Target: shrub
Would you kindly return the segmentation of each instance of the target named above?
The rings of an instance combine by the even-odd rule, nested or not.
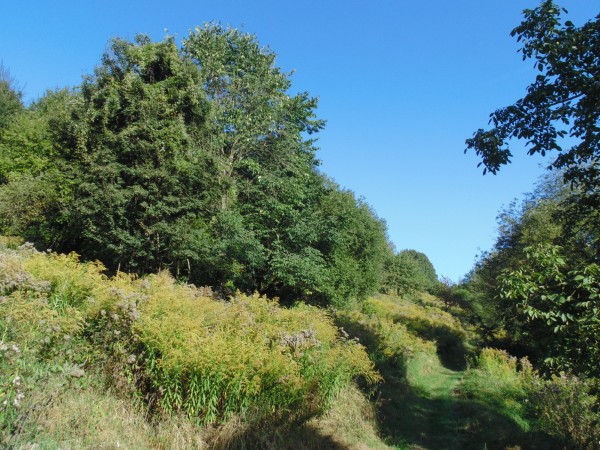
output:
[[[25,262],[30,258],[38,257],[38,253],[28,246],[23,246],[18,250],[0,249],[0,444],[10,446],[23,429],[32,413],[75,379],[82,377],[85,373],[80,366],[86,348],[76,338],[83,326],[83,315],[77,310],[69,306],[59,312],[50,301],[53,294],[51,283],[37,279],[25,269]]]
[[[554,376],[549,380],[536,379],[531,386],[530,403],[531,412],[536,418],[540,429],[562,440],[565,445],[583,449],[595,449],[600,448],[600,403],[597,395],[592,395],[595,389],[597,393],[598,386],[591,380],[587,380],[564,374]]]
[[[517,423],[522,430],[528,431],[531,425],[526,417],[525,402],[528,392],[528,387],[535,375],[530,364],[526,358],[519,361],[504,351],[490,348],[484,348],[479,355],[474,358],[471,363],[472,367],[466,372],[462,383],[459,388],[459,394],[464,397],[473,399],[492,408]]]
[[[24,398],[23,384],[36,389],[55,371],[78,377],[89,371],[103,371],[117,388],[134,391],[156,411],[184,413],[202,423],[219,422],[235,414],[257,420],[266,418],[287,421],[301,421],[326,410],[335,394],[359,376],[374,383],[379,377],[362,346],[341,336],[327,312],[302,304],[287,309],[264,297],[239,295],[228,302],[211,299],[208,290],[179,284],[166,273],[139,278],[120,273],[111,278],[106,277],[99,263],[80,263],[76,254],[64,255],[37,252],[28,245],[16,250],[0,249],[0,376],[0,401],[6,400],[0,411],[1,433],[10,435],[19,420],[10,403]]]
[[[323,411],[335,393],[357,376],[363,376],[372,382],[378,378],[362,346],[353,341],[342,339],[329,316],[323,310],[301,304],[289,309],[280,308],[276,302],[257,295],[253,296],[238,295],[229,302],[221,302],[198,295],[193,287],[177,285],[171,277],[164,273],[146,278],[148,301],[143,303],[140,320],[133,325],[146,350],[147,364],[145,373],[156,396],[157,404],[166,411],[182,411],[204,423],[219,421],[235,414],[251,410],[254,417],[277,414],[281,418],[303,419]]]

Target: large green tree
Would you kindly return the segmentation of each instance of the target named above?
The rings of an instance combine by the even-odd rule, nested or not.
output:
[[[275,53],[260,46],[254,36],[213,24],[193,30],[179,48],[171,36],[157,43],[142,35],[133,40],[113,39],[96,70],[74,91],[49,92],[12,122],[0,141],[0,212],[17,212],[0,218],[1,231],[23,235],[43,248],[79,252],[84,258],[101,260],[110,269],[142,273],[165,269],[194,283],[216,286],[226,294],[237,289],[267,293],[285,300],[302,298],[339,306],[361,298],[378,289],[388,243],[385,225],[366,204],[319,173],[315,143],[310,135],[320,130],[325,123],[315,116],[317,101],[306,93],[290,94],[291,77],[275,65]]]
[[[545,244],[525,248],[526,263],[517,269],[505,271],[499,278],[500,284],[499,299],[515,303],[522,320],[521,331],[523,338],[527,340],[539,362],[544,364],[551,371],[568,371],[590,376],[600,376],[600,267],[593,263],[580,268],[573,268],[562,254],[561,247]]]
[[[524,21],[510,33],[522,43],[521,51],[524,60],[532,60],[539,73],[532,84],[527,88],[527,94],[512,105],[497,110],[490,115],[491,130],[480,129],[466,142],[468,150],[472,148],[481,159],[486,171],[495,173],[512,158],[509,141],[513,138],[526,140],[529,154],[559,153],[550,166],[563,171],[565,180],[579,185],[584,192],[598,204],[600,184],[600,15],[579,27],[561,18],[561,8],[551,0],[545,0],[537,8],[524,10]]]
[[[210,183],[205,175],[206,157],[199,143],[208,114],[208,104],[201,86],[198,68],[190,61],[183,59],[172,37],[156,44],[139,35],[133,43],[115,38],[94,75],[85,78],[78,95],[73,101],[68,115],[54,116],[53,128],[54,141],[65,170],[73,182],[72,198],[69,203],[68,224],[65,231],[55,230],[62,236],[61,249],[79,251],[88,258],[99,258],[110,267],[144,272],[183,264],[188,250],[197,237],[188,225],[198,218],[207,201]]]
[[[439,283],[435,269],[427,256],[423,253],[413,250],[403,250],[397,253],[389,255],[386,262],[385,273],[382,288],[385,292],[403,295],[419,291],[427,291],[432,292],[436,291]]]

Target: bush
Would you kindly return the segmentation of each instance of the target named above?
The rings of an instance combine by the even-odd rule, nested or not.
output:
[[[53,291],[51,283],[38,279],[26,270],[25,261],[38,255],[30,246],[23,246],[18,250],[7,250],[3,240],[0,244],[0,444],[10,446],[23,431],[30,416],[55,395],[76,380],[80,379],[86,372],[81,368],[86,348],[77,338],[83,327],[83,316],[79,311],[68,306],[61,311],[56,310],[51,300]]]
[[[509,418],[534,439],[558,439],[562,447],[584,449],[598,449],[600,444],[600,403],[597,396],[599,381],[592,379],[587,380],[564,374],[547,379],[540,378],[526,358],[519,360],[500,350],[485,348],[473,362],[473,367],[467,371],[459,390],[459,395],[474,399]]]
[[[545,381],[536,379],[531,388],[530,401],[530,407],[538,422],[539,427],[549,434],[561,439],[564,444],[581,449],[595,449],[600,448],[600,403],[598,397],[592,393],[598,390],[598,381],[587,380],[568,375],[562,374]]]
[[[323,310],[302,304],[286,309],[264,297],[239,295],[228,302],[215,300],[209,296],[209,290],[179,284],[166,272],[138,279],[122,272],[111,278],[105,277],[101,263],[80,263],[76,254],[64,255],[37,252],[28,245],[18,250],[0,249],[0,304],[1,360],[0,395],[6,402],[0,420],[9,434],[17,418],[7,419],[9,403],[22,396],[21,379],[34,388],[42,378],[29,377],[28,373],[51,373],[50,368],[34,371],[34,366],[49,363],[58,371],[81,374],[89,370],[104,372],[115,387],[135,392],[156,411],[183,413],[202,423],[220,422],[235,414],[257,420],[266,418],[287,421],[301,421],[326,410],[335,394],[358,376],[374,383],[379,377],[362,346],[340,335],[330,316]]]
[[[519,361],[504,351],[490,348],[484,348],[479,355],[474,358],[471,363],[472,367],[467,371],[462,383],[459,388],[459,394],[464,397],[472,399],[488,406],[514,421],[524,431],[529,431],[531,424],[527,418],[525,406],[529,386],[535,375],[530,364],[526,358]]]
[[[177,284],[165,273],[145,278],[147,300],[140,309],[141,317],[133,326],[146,350],[147,363],[144,373],[160,407],[167,411],[182,411],[204,423],[211,423],[250,410],[254,418],[275,415],[285,419],[303,419],[322,412],[336,393],[356,376],[363,376],[372,382],[378,378],[362,346],[353,341],[342,339],[327,312],[301,303],[290,309],[280,308],[276,302],[257,295],[252,296],[238,295],[228,303],[197,295],[197,289]]]

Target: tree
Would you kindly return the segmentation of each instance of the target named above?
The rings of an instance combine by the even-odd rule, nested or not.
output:
[[[15,86],[15,82],[8,71],[1,62],[0,64],[0,134],[5,127],[6,127],[17,113],[23,110],[22,97],[22,92]]]
[[[385,275],[382,288],[386,292],[401,295],[412,293],[418,291],[434,291],[438,286],[439,282],[434,268],[427,256],[423,253],[413,250],[404,250],[396,254],[389,255],[386,264],[385,271]]]
[[[169,267],[176,273],[178,265],[188,268],[187,258],[195,253],[201,236],[189,225],[200,218],[209,198],[211,180],[206,174],[206,156],[198,143],[208,114],[208,104],[201,86],[199,72],[196,65],[182,57],[173,39],[168,37],[161,42],[153,43],[146,36],[137,36],[134,43],[114,38],[93,76],[88,76],[63,113],[56,109],[52,119],[52,135],[57,161],[73,185],[67,207],[67,226],[54,226],[55,239],[60,242],[56,250],[75,250],[89,259],[98,259],[114,270],[119,268],[143,273]]]
[[[509,163],[512,156],[508,142],[513,138],[527,140],[528,154],[560,152],[550,167],[563,170],[565,180],[580,186],[587,196],[600,200],[600,14],[579,28],[569,21],[562,22],[560,9],[552,0],[546,0],[537,8],[524,11],[524,21],[511,32],[523,44],[520,50],[524,60],[533,59],[535,68],[540,72],[533,83],[527,89],[527,94],[512,105],[495,111],[490,116],[491,130],[479,129],[467,142],[467,150],[472,149],[480,156],[486,172],[497,173],[501,166]],[[571,146],[563,149],[563,145]]]
[[[258,167],[266,161],[287,169],[303,153],[314,157],[312,141],[302,138],[302,133],[312,134],[323,128],[324,121],[316,119],[314,111],[317,105],[317,99],[311,97],[305,92],[291,96],[287,93],[291,85],[290,76],[275,65],[276,54],[267,48],[260,46],[255,36],[216,24],[208,24],[203,27],[197,27],[183,42],[183,54],[196,64],[210,108],[207,138],[202,147],[211,154],[217,171],[216,175],[222,191],[219,208],[224,209],[234,203],[239,192],[236,180],[240,171],[245,172],[251,167]]]
[[[387,236],[387,228],[385,222],[377,216],[370,206],[363,199],[357,199],[351,191],[343,190],[336,184],[329,181],[325,186],[326,190],[321,198],[315,223],[319,238],[316,248],[320,250],[326,262],[326,276],[322,289],[322,296],[326,303],[332,303],[336,306],[343,306],[349,303],[360,302],[380,288],[384,272],[385,262],[390,246]]]
[[[519,314],[525,322],[523,334],[537,353],[537,359],[541,359],[552,372],[569,371],[590,376],[600,376],[600,322],[598,318],[600,307],[600,267],[592,263],[580,269],[570,269],[567,261],[561,253],[561,247],[542,244],[524,249],[527,263],[517,269],[504,271],[500,278],[500,298],[517,304]]]
[[[0,231],[24,235],[42,248],[78,252],[86,259],[99,259],[112,271],[125,270],[142,274],[166,268],[187,281],[216,288],[226,295],[237,289],[280,297],[283,301],[307,300],[339,306],[364,298],[378,289],[388,245],[385,225],[366,204],[319,173],[314,140],[309,136],[323,128],[324,122],[315,116],[317,100],[306,93],[290,95],[291,79],[275,65],[275,53],[259,45],[254,36],[213,24],[193,30],[179,48],[171,36],[155,43],[142,34],[133,40],[113,39],[94,72],[75,90],[50,92],[12,121],[0,139]]]
[[[493,248],[482,255],[473,270],[459,288],[464,305],[468,308],[487,345],[504,348],[512,354],[529,357],[540,364],[549,354],[542,343],[559,339],[554,335],[542,336],[549,330],[541,328],[541,321],[531,322],[519,305],[523,302],[521,297],[502,293],[506,286],[501,280],[511,278],[515,280],[527,278],[526,283],[531,292],[541,292],[545,295],[562,296],[566,287],[557,282],[554,274],[547,277],[529,275],[539,273],[539,260],[544,254],[537,250],[560,248],[560,271],[565,277],[568,272],[581,273],[592,270],[588,268],[598,264],[598,244],[600,236],[598,225],[598,211],[588,209],[583,221],[574,221],[570,213],[570,202],[574,191],[565,184],[560,173],[552,172],[545,175],[533,191],[520,202],[515,201],[498,215],[498,238]],[[538,337],[532,338],[532,333],[539,333]],[[540,285],[534,286],[535,280],[539,281]]]

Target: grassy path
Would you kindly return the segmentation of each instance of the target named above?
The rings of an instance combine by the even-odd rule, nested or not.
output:
[[[388,381],[382,391],[382,406],[383,430],[390,444],[399,449],[461,449],[461,431],[465,425],[460,410],[460,404],[454,396],[454,391],[461,379],[463,372],[451,370],[442,366],[435,356],[422,354],[411,361],[407,368],[408,386]]]
[[[393,448],[405,450],[479,450],[483,448],[514,448],[518,444],[521,449],[537,449],[536,442],[547,442],[537,440],[536,436],[527,434],[512,420],[497,410],[476,401],[455,396],[455,391],[464,376],[464,371],[455,371],[443,366],[434,355],[420,354],[410,361],[407,368],[406,379],[393,379],[393,374],[383,374],[386,380],[380,392],[380,427],[386,442]]]

